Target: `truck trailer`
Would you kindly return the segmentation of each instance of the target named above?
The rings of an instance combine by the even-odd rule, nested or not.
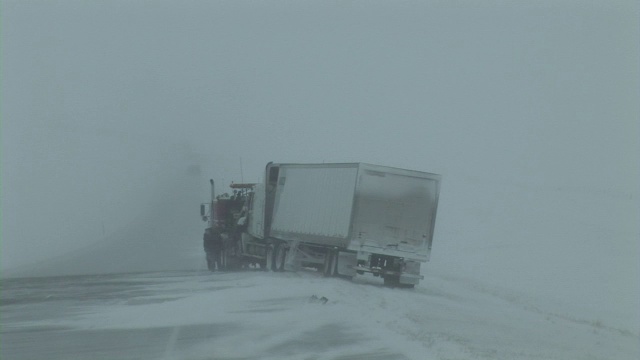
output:
[[[293,164],[269,163],[266,167],[264,181],[260,183],[230,184],[232,194],[215,195],[214,181],[211,180],[211,201],[201,205],[201,215],[208,224],[204,237],[209,269],[230,270],[250,266],[272,271],[296,271],[303,268],[317,269],[325,275],[352,278],[359,274],[369,273],[383,278],[386,286],[413,287],[424,277],[420,274],[420,264],[429,260],[433,240],[441,176],[430,173],[362,163]]]

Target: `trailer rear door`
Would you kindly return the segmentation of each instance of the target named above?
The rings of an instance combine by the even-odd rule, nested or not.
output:
[[[368,251],[406,257],[406,258],[424,261],[428,260],[434,228],[438,197],[440,176],[432,174],[379,167],[363,164],[359,176],[357,188],[353,238],[366,246]]]

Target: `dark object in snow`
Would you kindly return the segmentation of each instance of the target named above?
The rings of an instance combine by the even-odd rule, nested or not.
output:
[[[325,304],[329,301],[328,300],[327,298],[323,296],[323,297],[319,298],[315,295],[312,295],[309,300],[310,303],[318,303]]]

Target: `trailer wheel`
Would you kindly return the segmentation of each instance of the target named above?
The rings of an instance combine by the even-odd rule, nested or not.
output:
[[[329,275],[333,277],[338,276],[338,270],[337,272],[338,264],[339,253],[337,250],[332,252],[332,257],[331,272],[332,273]]]
[[[399,285],[399,276],[384,276],[384,285],[390,287],[395,287]]]
[[[325,256],[323,271],[323,275],[326,277],[332,277],[336,275],[337,263],[338,255],[337,251],[329,250]]]
[[[281,243],[276,245],[274,252],[273,270],[276,271],[284,271],[284,266],[287,253],[287,248],[285,244]]]
[[[272,245],[268,245],[266,249],[266,255],[264,271],[273,271],[274,269],[274,249]]]
[[[400,277],[398,276],[385,276],[384,279],[384,285],[389,287],[408,288],[414,288],[416,284],[401,284],[399,281]]]
[[[329,274],[331,263],[331,252],[329,252],[325,255],[324,259],[323,270],[323,276],[327,277],[330,276]]]

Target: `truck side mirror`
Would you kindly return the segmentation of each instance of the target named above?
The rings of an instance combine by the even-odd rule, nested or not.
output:
[[[200,209],[200,213],[203,218],[205,217],[205,204],[201,204]]]

